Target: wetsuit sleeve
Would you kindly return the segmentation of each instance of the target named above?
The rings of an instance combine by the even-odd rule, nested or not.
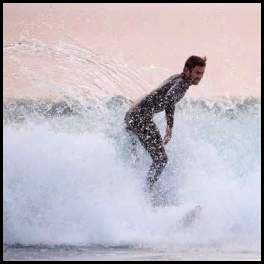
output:
[[[176,82],[169,90],[166,95],[165,98],[165,110],[167,122],[167,124],[171,129],[173,126],[174,119],[175,105],[177,101],[178,94],[179,82]]]
[[[165,97],[165,110],[167,122],[168,127],[172,128],[173,127],[174,117],[175,108],[176,92],[176,85],[174,85],[167,93]]]
[[[165,109],[165,111],[167,122],[167,126],[171,128],[173,127],[174,119],[175,104],[169,104],[171,105],[167,105]]]

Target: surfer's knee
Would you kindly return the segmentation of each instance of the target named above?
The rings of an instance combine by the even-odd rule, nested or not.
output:
[[[158,153],[154,159],[155,164],[156,162],[157,167],[164,168],[168,162],[168,157],[166,153],[165,152],[161,152],[159,153]]]
[[[168,157],[166,153],[163,153],[161,160],[162,166],[165,167],[167,165],[168,161]]]

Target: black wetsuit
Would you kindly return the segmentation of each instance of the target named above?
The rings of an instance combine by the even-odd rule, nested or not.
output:
[[[150,188],[157,180],[167,163],[168,159],[162,142],[162,138],[157,127],[153,121],[153,115],[164,110],[165,110],[168,127],[172,128],[173,126],[175,104],[182,99],[191,84],[191,81],[185,78],[183,73],[181,74],[175,74],[166,80],[155,90],[146,96],[139,102],[137,104],[130,108],[125,117],[126,128],[136,134],[144,147],[150,154],[153,162],[148,173],[147,182]]]

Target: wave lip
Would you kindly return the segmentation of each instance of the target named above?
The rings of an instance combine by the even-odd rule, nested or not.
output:
[[[25,120],[29,117],[34,117],[51,118],[84,115],[88,113],[94,112],[95,115],[99,115],[103,111],[122,111],[129,108],[132,104],[132,101],[121,95],[117,95],[110,98],[106,98],[99,103],[92,100],[88,100],[84,103],[70,98],[66,100],[57,101],[47,100],[19,99],[13,99],[3,102],[3,116],[5,124],[13,121],[15,122],[20,122]],[[186,98],[176,105],[176,112],[186,112],[198,110],[201,111],[215,114],[217,116],[233,119],[242,114],[258,114],[260,110],[261,104],[260,98],[251,97],[243,98],[237,98],[239,97],[231,98],[220,97],[213,99],[198,99]]]

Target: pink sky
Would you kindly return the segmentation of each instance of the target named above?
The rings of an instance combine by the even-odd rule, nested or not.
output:
[[[200,85],[193,87],[189,93],[190,96],[238,95],[247,96],[260,96],[261,83],[260,74],[261,68],[260,64],[261,44],[260,38],[261,4],[180,4],[176,3],[162,4],[141,4],[131,3],[93,4],[89,3],[83,4],[8,4],[4,3],[4,44],[12,43],[24,39],[36,39],[48,44],[52,44],[60,42],[73,43],[82,47],[92,48],[109,56],[120,58],[133,66],[150,68],[159,67],[172,74],[181,72],[185,61],[192,54],[207,56],[208,60],[205,76]],[[16,94],[21,84],[9,79],[11,75],[4,72],[4,90],[6,94]],[[153,85],[153,89],[165,78],[170,77],[166,75],[156,75],[154,71],[145,75]],[[4,67],[7,73],[16,67],[4,56]]]

